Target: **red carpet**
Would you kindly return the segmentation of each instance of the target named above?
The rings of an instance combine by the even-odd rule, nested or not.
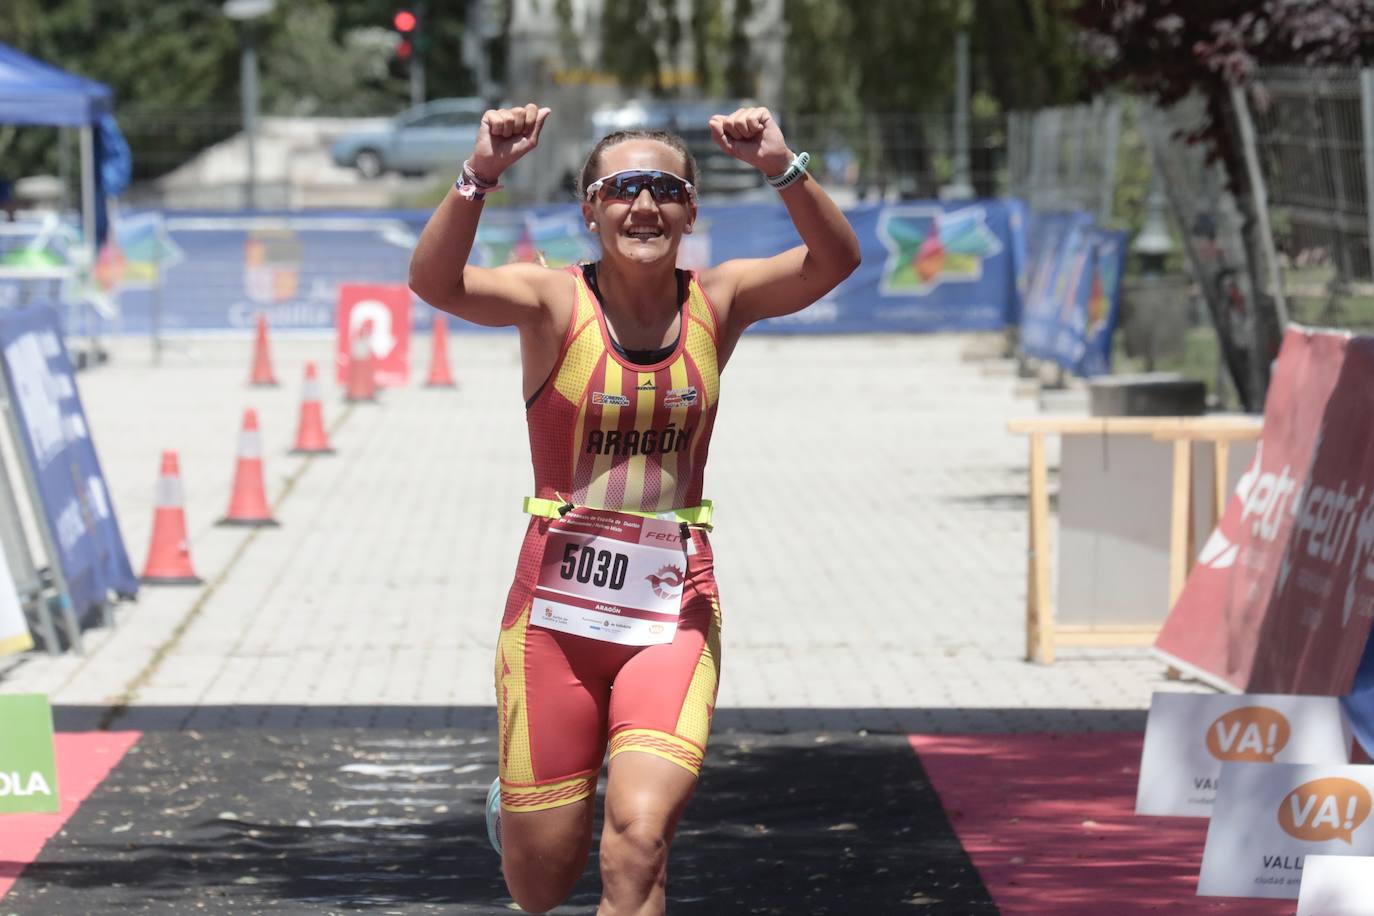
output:
[[[1250,916],[1292,916],[1297,901],[1195,897],[1195,890],[1207,828],[1205,819],[1136,817],[1133,813],[1143,735],[1138,732],[1022,735],[910,735],[910,741],[939,796],[950,821],[1002,913],[1068,916],[1127,916],[1139,913],[1232,913]]]
[[[4,897],[21,873],[38,855],[46,841],[60,830],[65,823],[140,737],[139,732],[95,732],[91,733],[59,733],[54,736],[60,812],[51,814],[21,814],[0,816],[0,900]]]

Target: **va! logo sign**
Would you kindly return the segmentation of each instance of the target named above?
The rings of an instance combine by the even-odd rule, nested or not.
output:
[[[1353,843],[1353,833],[1368,817],[1374,804],[1369,791],[1360,783],[1343,777],[1328,777],[1307,782],[1291,791],[1280,804],[1278,814],[1279,825],[1286,833],[1300,840],[1316,842],[1339,838],[1348,844]]]
[[[1291,735],[1291,725],[1283,714],[1269,707],[1253,706],[1230,710],[1215,720],[1206,731],[1206,747],[1217,760],[1247,762],[1273,762],[1275,757],[1287,744]]]

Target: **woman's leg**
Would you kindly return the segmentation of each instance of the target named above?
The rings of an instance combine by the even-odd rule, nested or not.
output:
[[[584,869],[590,850],[597,778],[604,758],[611,673],[627,653],[625,649],[528,625],[528,608],[501,631],[496,662],[496,684],[500,739],[502,865],[509,892],[526,912],[542,913],[564,901]]]
[[[696,785],[697,777],[686,769],[652,754],[631,751],[615,755],[610,762],[600,856],[603,890],[598,916],[662,916],[665,912],[665,895],[668,853],[680,819]]]
[[[617,673],[610,700],[611,754],[600,859],[604,887],[599,916],[661,916],[664,912],[668,852],[680,819],[698,779],[713,713],[719,674],[719,612],[713,589],[708,594],[691,590],[673,643],[644,648]]]
[[[594,797],[566,805],[535,812],[503,812],[501,821],[502,837],[502,867],[508,890],[523,910],[529,913],[544,913],[564,901],[585,869],[591,845]]]

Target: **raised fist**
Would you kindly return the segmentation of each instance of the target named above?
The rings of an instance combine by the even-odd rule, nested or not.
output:
[[[478,178],[495,183],[507,168],[537,146],[542,126],[552,110],[530,103],[521,107],[488,110],[483,114],[475,146],[467,163]]]
[[[757,168],[767,177],[785,171],[793,158],[780,129],[768,109],[761,107],[737,109],[733,114],[712,116],[709,121],[712,137],[720,148],[731,156]]]

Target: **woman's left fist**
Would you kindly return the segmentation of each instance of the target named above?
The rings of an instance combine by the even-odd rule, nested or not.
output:
[[[758,169],[766,176],[777,175],[786,170],[793,158],[780,129],[767,107],[739,108],[730,115],[713,115],[709,121],[712,137],[720,148],[729,155]]]

